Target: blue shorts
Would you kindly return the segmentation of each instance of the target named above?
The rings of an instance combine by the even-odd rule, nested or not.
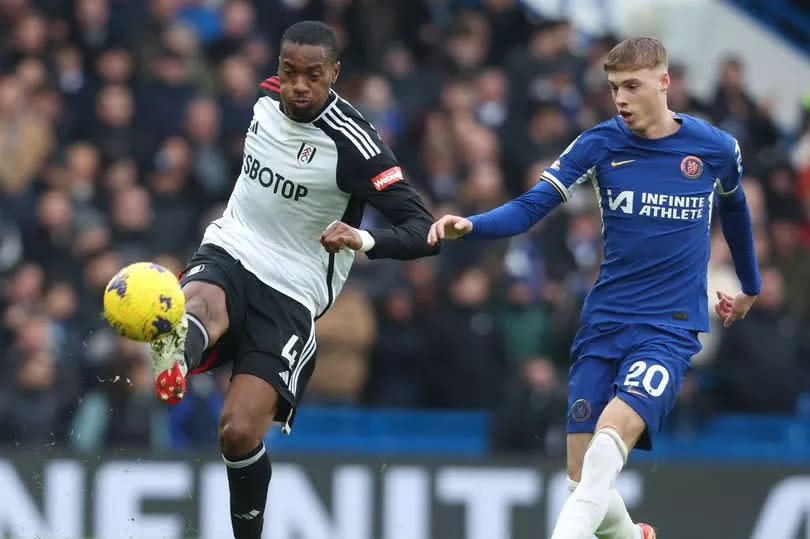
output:
[[[572,433],[594,433],[598,418],[612,397],[618,397],[634,409],[645,421],[647,428],[636,445],[640,449],[651,449],[653,440],[661,428],[664,419],[674,406],[685,376],[691,367],[690,358],[702,349],[697,331],[668,326],[637,323],[604,322],[585,325],[578,331],[571,348],[573,363],[569,371],[568,388],[568,411],[567,432]]]

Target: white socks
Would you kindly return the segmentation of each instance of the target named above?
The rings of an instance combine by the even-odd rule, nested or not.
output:
[[[604,428],[596,433],[590,443],[584,457],[581,481],[564,505],[552,535],[551,539],[591,539],[606,516],[611,500],[615,481],[626,461],[628,450],[618,433],[610,428]]]
[[[643,539],[643,532],[633,521],[628,512],[621,496],[617,490],[613,488],[610,493],[607,511],[604,518],[595,532],[596,539]],[[579,484],[568,477],[568,487],[570,492],[574,491]]]

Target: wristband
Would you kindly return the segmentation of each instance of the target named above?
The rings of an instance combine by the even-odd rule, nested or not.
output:
[[[358,232],[361,238],[362,243],[359,251],[366,252],[372,249],[375,245],[375,239],[367,230],[359,229],[358,228]]]

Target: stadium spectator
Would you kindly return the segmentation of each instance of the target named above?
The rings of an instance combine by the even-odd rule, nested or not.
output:
[[[107,85],[97,93],[96,108],[97,122],[90,135],[93,144],[98,148],[105,160],[114,160],[131,157],[143,158],[145,150],[144,144],[145,140],[143,134],[138,132],[135,122],[135,106],[134,97],[128,87],[121,85]]]
[[[802,324],[797,317],[788,311],[785,304],[784,278],[776,267],[769,267],[762,270],[762,293],[746,318],[746,324],[729,328],[718,351],[716,363],[713,367],[719,409],[726,411],[760,413],[792,414],[796,411],[797,397],[808,388],[807,380],[810,373],[810,350],[806,325]]]
[[[779,134],[765,107],[756,103],[750,96],[744,86],[744,64],[740,58],[730,57],[725,60],[720,68],[720,75],[713,102],[710,107],[710,116],[719,127],[727,131],[737,138],[743,153],[750,163],[748,168],[756,171],[758,152],[764,148],[775,145],[779,142]]]
[[[14,75],[0,76],[0,193],[8,195],[17,194],[26,189],[39,172],[52,148],[53,142],[52,126],[44,119],[31,112],[23,84],[19,77]]]
[[[508,384],[504,402],[498,407],[493,424],[493,445],[496,450],[513,452],[526,451],[541,453],[559,454],[564,451],[562,444],[565,428],[564,421],[566,404],[565,383],[556,371],[551,361],[545,357],[533,357],[521,363]]]
[[[491,296],[491,280],[483,268],[472,266],[457,274],[450,286],[447,299],[435,310],[430,325],[431,360],[432,368],[428,373],[434,389],[434,404],[442,407],[495,409],[502,400],[505,390],[504,384],[507,371],[503,337],[489,308]]]
[[[378,333],[375,345],[370,356],[370,369],[363,401],[370,406],[395,407],[426,407],[431,404],[429,388],[424,374],[431,370],[430,346],[427,326],[416,310],[412,290],[400,287],[388,291],[386,297],[382,299],[378,314]]]
[[[369,355],[370,349],[377,337],[377,323],[368,296],[357,289],[347,285],[329,311],[320,319],[316,329],[316,340],[319,346],[317,362],[318,367],[310,380],[308,387],[308,397],[314,402],[326,402],[350,404],[359,402],[367,379]]]
[[[208,202],[214,202],[223,200],[228,196],[230,183],[228,164],[225,152],[221,144],[221,120],[220,111],[215,101],[209,98],[199,97],[190,103],[186,111],[185,134],[190,144],[191,173],[196,177]]]

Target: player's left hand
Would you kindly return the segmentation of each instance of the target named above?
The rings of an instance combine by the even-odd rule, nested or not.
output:
[[[442,240],[455,240],[471,232],[473,228],[472,222],[467,218],[454,215],[445,215],[439,219],[430,227],[427,238],[428,245],[433,246],[437,245]]]
[[[728,328],[738,319],[743,319],[747,314],[757,297],[758,296],[750,296],[740,291],[733,297],[721,291],[716,292],[719,302],[715,307],[716,312],[723,322],[724,327]]]
[[[355,250],[359,250],[362,245],[362,238],[358,230],[341,221],[334,221],[324,230],[319,239],[320,242],[329,253],[336,253],[340,251],[345,247]]]

